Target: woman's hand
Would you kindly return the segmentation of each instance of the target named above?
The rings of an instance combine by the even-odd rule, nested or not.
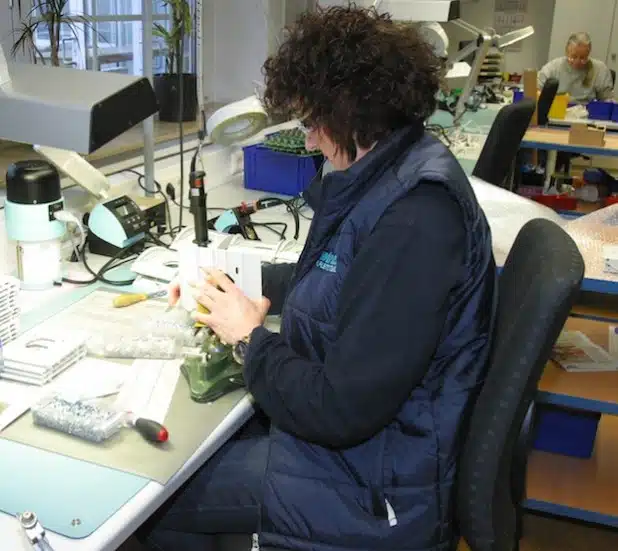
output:
[[[210,312],[208,313],[193,312],[193,319],[211,328],[224,343],[233,345],[251,334],[253,330],[263,324],[270,306],[269,300],[264,297],[256,301],[250,299],[224,274],[220,270],[211,269],[206,271],[206,281],[196,290],[195,299]]]
[[[181,292],[180,287],[180,283],[175,280],[169,284],[168,291],[168,303],[169,307],[174,307],[177,303],[179,301]]]

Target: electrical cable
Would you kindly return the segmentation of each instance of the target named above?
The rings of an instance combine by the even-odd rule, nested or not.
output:
[[[168,231],[172,238],[174,238],[175,234],[174,226],[172,220],[171,213],[171,209],[169,204],[169,200],[168,196],[164,193],[160,184],[157,180],[153,180],[156,188],[156,192],[162,196],[165,202],[165,206],[167,218],[169,223],[169,229]],[[143,182],[145,178],[145,175],[136,170],[132,169],[126,169],[122,172],[129,172],[134,174],[138,176],[138,185],[144,192],[149,192],[144,185]]]
[[[288,226],[285,222],[279,222],[259,223],[253,222],[253,226],[259,227],[263,227],[269,230],[274,233],[282,240],[286,239],[285,238]],[[276,230],[273,226],[283,226],[283,229],[280,231]]]
[[[95,272],[88,263],[86,257],[86,248],[85,244],[79,252],[79,256],[86,270],[91,274],[92,278],[88,280],[73,280],[65,277],[61,280],[66,283],[78,285],[89,285],[98,282],[113,286],[122,286],[131,285],[136,279],[115,281],[116,280],[109,280],[105,277],[105,273],[124,264],[133,260],[136,255],[132,255],[128,258],[121,260],[122,256],[135,247],[135,243],[118,250],[115,255],[108,260],[98,272]],[[113,263],[119,260],[121,261],[116,264]]]
[[[179,221],[178,226],[179,232],[182,228],[184,196],[184,127],[183,123],[184,117],[184,77],[183,73],[184,57],[184,42],[185,22],[184,13],[181,13],[181,23],[179,37],[179,50],[177,54],[178,84],[179,102],[179,148],[180,170],[180,200]]]
[[[276,197],[266,196],[268,197],[263,197],[255,202],[258,209],[268,208],[280,205],[284,205],[289,213],[293,216],[295,225],[294,240],[298,239],[300,232],[300,215],[292,200],[287,200]]]
[[[160,246],[166,248],[170,248],[170,245],[162,241],[159,237],[155,236],[152,232],[148,231],[147,230],[147,235],[152,241],[155,245]],[[161,234],[164,235],[166,234]]]

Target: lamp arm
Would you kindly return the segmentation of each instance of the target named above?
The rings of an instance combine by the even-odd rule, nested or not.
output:
[[[452,21],[452,23],[469,32],[472,34],[477,35],[484,34],[485,32],[484,30],[473,25],[461,19],[457,19]]]
[[[477,39],[466,46],[464,48],[449,56],[447,63],[451,65],[461,61],[465,59],[479,50],[485,39],[485,37],[482,33],[478,35]]]

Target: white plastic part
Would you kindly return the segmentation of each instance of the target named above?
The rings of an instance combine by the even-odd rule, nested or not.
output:
[[[561,226],[565,225],[565,220],[558,214],[548,207],[499,187],[490,184],[476,177],[469,177],[470,181],[478,201],[485,214],[491,228],[494,254],[498,265],[503,265],[519,231],[528,222],[536,218],[542,218],[550,220]]]
[[[227,146],[250,138],[265,128],[267,123],[267,114],[261,102],[257,96],[253,95],[241,100],[227,105],[217,110],[207,121],[206,130],[212,142]]]
[[[60,240],[49,240],[38,242],[21,242],[17,243],[17,271],[18,277],[21,283],[21,288],[25,290],[43,290],[52,288],[56,283],[62,280],[61,244]]]
[[[33,149],[56,167],[60,171],[65,174],[86,190],[99,199],[107,199],[109,196],[110,184],[106,176],[99,170],[93,166],[79,154],[75,152],[42,145],[34,145]]]
[[[188,311],[194,311],[197,305],[194,297],[197,285],[204,281],[206,276],[204,270],[208,268],[216,268],[227,274],[242,291],[251,299],[257,300],[262,297],[261,256],[259,251],[246,249],[242,250],[227,250],[225,241],[222,246],[211,245],[207,247],[199,247],[193,243],[186,243],[179,247],[179,280],[181,291],[181,306]]]

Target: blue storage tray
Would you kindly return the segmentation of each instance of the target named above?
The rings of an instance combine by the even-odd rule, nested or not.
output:
[[[244,185],[246,189],[259,190],[282,195],[296,196],[303,192],[316,175],[323,161],[323,156],[319,155],[311,156],[301,156],[274,151],[260,144],[244,147]]]
[[[590,458],[593,452],[597,430],[601,415],[601,413],[574,410],[548,405],[537,405],[536,434],[533,448],[538,450],[552,453],[580,458]]]
[[[613,115],[614,105],[612,102],[598,101],[591,101],[587,106],[588,113],[591,120],[611,120]]]

